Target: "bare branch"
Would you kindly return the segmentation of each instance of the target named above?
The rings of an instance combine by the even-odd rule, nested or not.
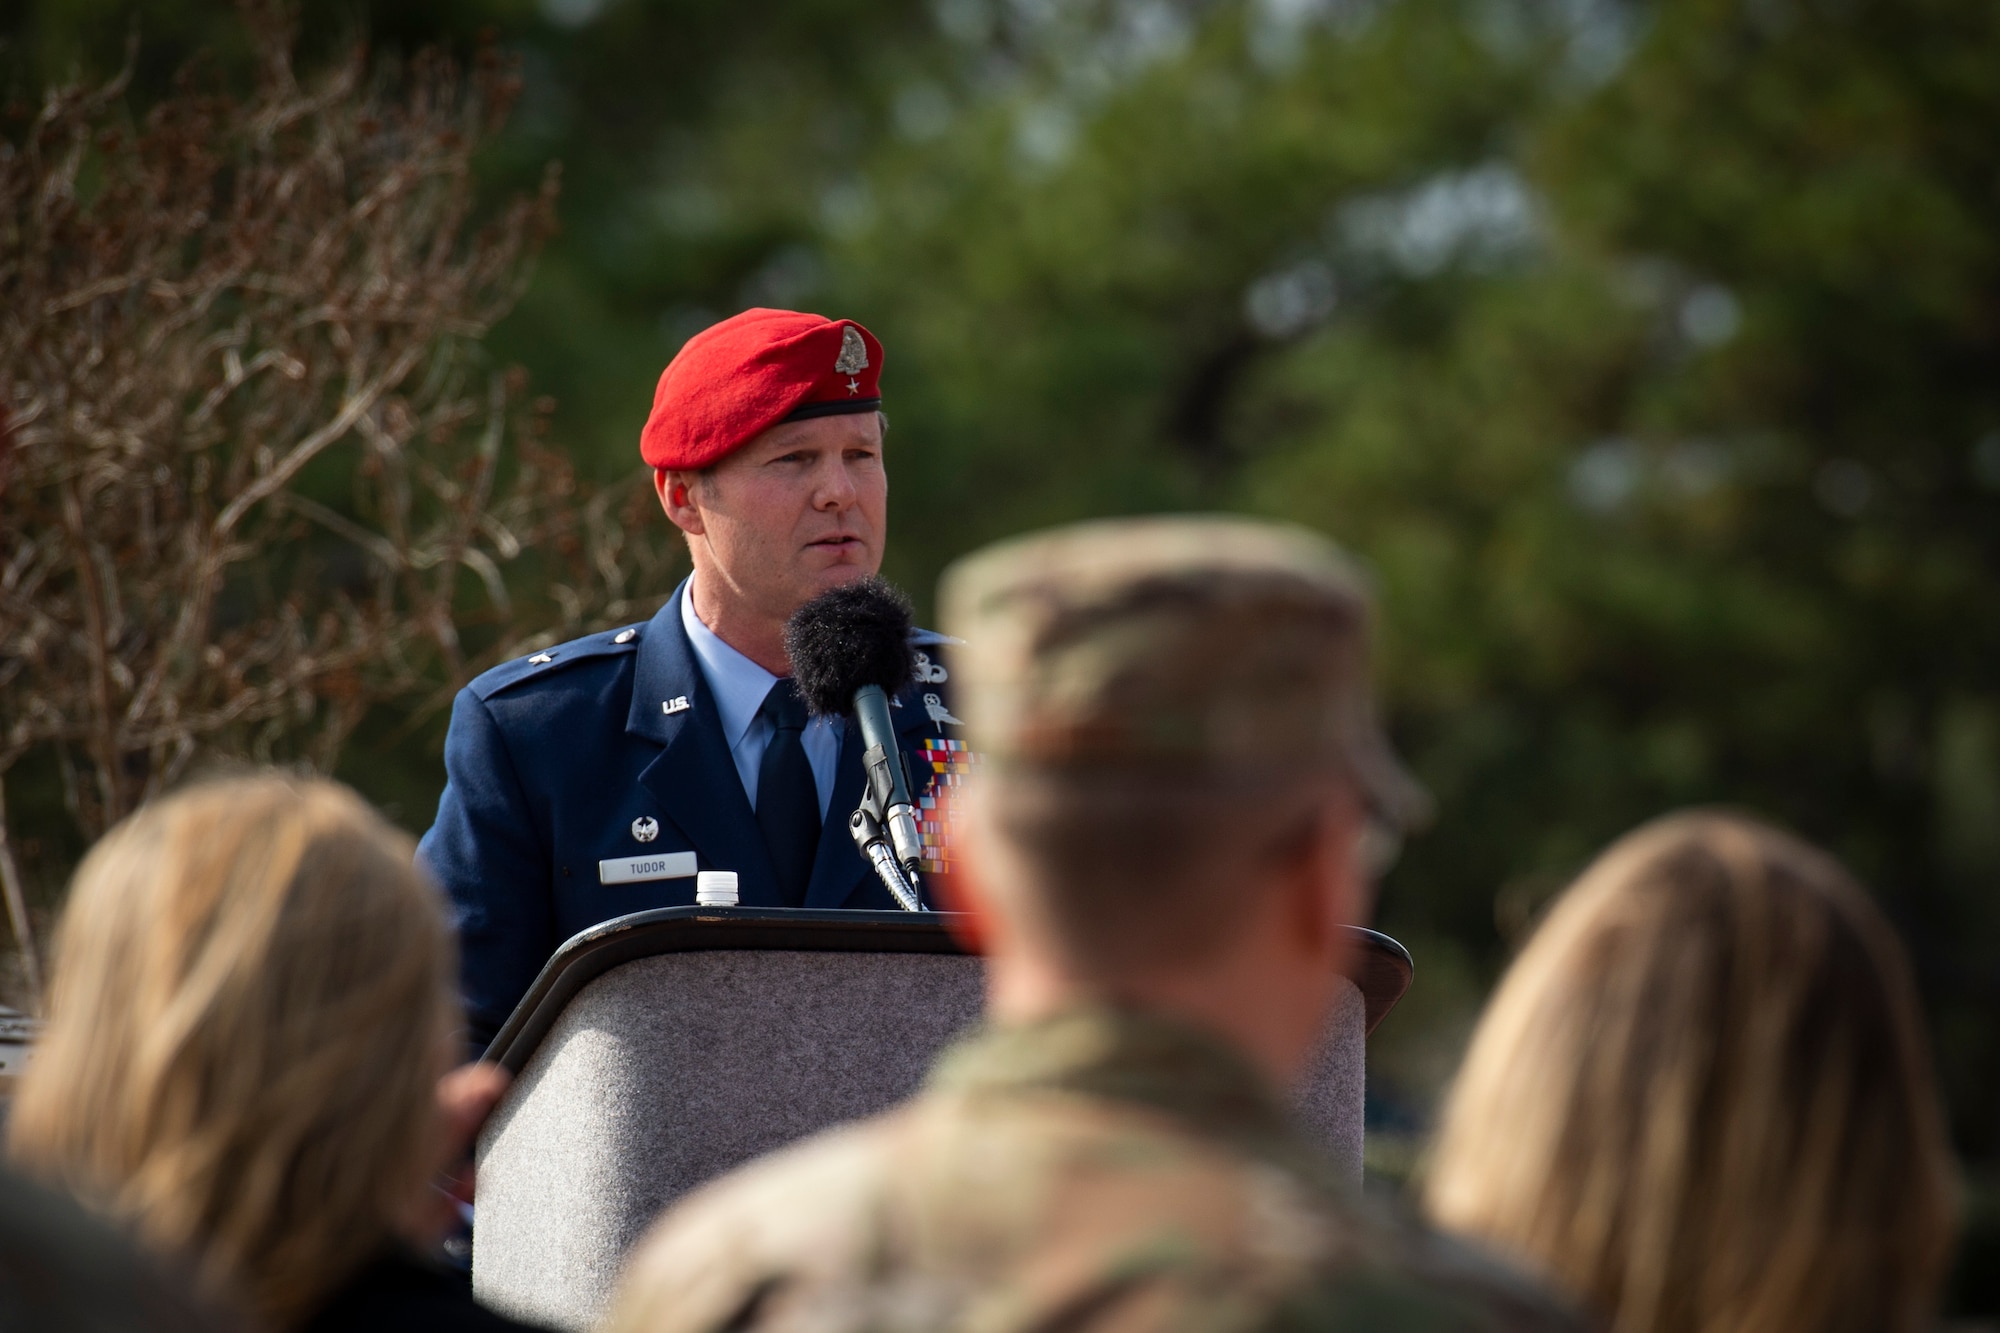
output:
[[[480,221],[471,162],[518,83],[508,63],[485,56],[464,75],[435,53],[412,60],[398,85],[370,72],[359,51],[310,79],[291,67],[292,22],[281,5],[247,10],[260,74],[245,98],[182,89],[135,120],[123,111],[124,80],[50,90],[34,123],[0,157],[0,488],[0,773],[53,772],[70,815],[89,838],[211,753],[280,758],[327,768],[372,709],[429,716],[469,674],[519,649],[632,613],[631,588],[664,592],[678,555],[666,539],[628,532],[631,506],[582,485],[546,440],[547,406],[527,403],[522,376],[492,364],[478,340],[518,299],[553,217],[556,176]],[[7,843],[0,821],[0,880],[19,939],[32,948],[31,885],[56,882],[62,867],[28,864],[46,838]]]
[[[0,768],[0,892],[4,897],[10,926],[21,952],[31,997],[39,998],[43,991],[40,960],[33,927],[28,913],[26,892],[9,833],[6,799],[6,768]]]

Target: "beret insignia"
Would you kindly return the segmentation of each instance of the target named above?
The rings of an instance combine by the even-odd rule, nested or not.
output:
[[[834,365],[835,372],[845,375],[853,375],[869,367],[869,362],[866,346],[858,330],[851,324],[843,327],[841,348]]]

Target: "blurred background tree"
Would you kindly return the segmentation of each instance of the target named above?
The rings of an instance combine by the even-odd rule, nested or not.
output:
[[[663,535],[616,512],[620,490],[577,486],[569,456],[546,446],[548,403],[527,400],[525,373],[486,357],[479,339],[515,302],[554,218],[556,172],[479,220],[470,156],[501,122],[519,82],[505,58],[484,48],[467,71],[433,50],[386,80],[355,49],[302,83],[290,63],[291,28],[280,12],[248,13],[256,73],[248,96],[230,96],[192,62],[139,117],[127,112],[130,65],[109,81],[54,84],[17,140],[0,145],[0,561],[0,883],[20,964],[19,997],[32,1007],[41,983],[28,885],[58,883],[81,846],[204,763],[229,757],[330,769],[364,721],[401,728],[436,711],[479,668],[629,611],[621,599],[642,555],[673,550]]]
[[[565,163],[564,225],[517,310],[487,341],[556,399],[553,435],[596,480],[628,473],[654,376],[690,332],[747,304],[793,304],[865,320],[887,343],[895,533],[888,572],[925,599],[944,561],[996,535],[1084,514],[1217,506],[1292,517],[1333,533],[1373,565],[1385,600],[1383,673],[1398,732],[1442,810],[1386,884],[1381,917],[1417,954],[1420,982],[1373,1052],[1374,1167],[1397,1174],[1487,985],[1549,897],[1610,836],[1668,806],[1720,801],[1756,808],[1837,849],[1873,886],[1915,952],[1955,1124],[1989,1227],[2000,1140],[2000,470],[2000,8],[1982,0],[942,0],[742,7],[706,0],[310,0],[306,47],[332,52],[361,32],[386,51],[492,32],[524,61],[519,113],[480,159],[491,190],[525,189],[550,157]],[[6,21],[5,72],[18,99],[69,67],[114,68],[134,7],[124,0],[27,0]],[[343,772],[421,829],[441,775],[436,728],[351,746]],[[137,100],[200,46],[241,61],[244,39],[223,6],[146,5]],[[1966,1266],[1963,1308],[2000,1309],[1996,1263]]]

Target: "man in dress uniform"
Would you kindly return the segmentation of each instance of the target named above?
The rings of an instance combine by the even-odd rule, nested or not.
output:
[[[962,869],[951,887],[988,959],[988,1026],[945,1054],[919,1096],[879,1118],[822,1135],[710,1184],[665,1217],[630,1260],[607,1333],[1115,1330],[1569,1330],[1579,1325],[1525,1280],[1432,1236],[1365,1217],[1344,1182],[1290,1126],[1283,1088],[1300,1075],[1336,999],[1345,925],[1367,914],[1369,838],[1404,822],[1421,804],[1375,723],[1365,676],[1367,599],[1335,549],[1307,531],[1236,519],[1152,519],[1087,524],[989,548],[948,571],[941,595],[947,629],[966,640],[957,700],[983,765],[960,795]]]
[[[489,1041],[555,949],[577,931],[630,912],[693,903],[696,870],[736,871],[742,905],[893,909],[896,905],[851,843],[846,823],[864,788],[858,729],[849,720],[808,718],[791,680],[782,631],[793,611],[822,591],[877,572],[887,523],[879,342],[858,323],[796,312],[752,308],[693,337],[662,373],[640,443],[667,516],[686,536],[694,571],[651,620],[579,639],[498,666],[458,693],[445,746],[448,783],[419,856],[454,901],[473,1040]],[[969,763],[949,701],[937,635],[921,630],[911,639],[915,680],[892,701],[935,875],[949,867],[937,803]]]

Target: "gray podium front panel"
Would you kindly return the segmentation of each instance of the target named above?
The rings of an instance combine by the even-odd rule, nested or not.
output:
[[[686,1190],[743,1162],[823,1128],[885,1109],[915,1090],[939,1049],[978,1019],[983,982],[981,960],[950,952],[934,922],[913,935],[909,916],[882,923],[882,934],[852,935],[861,914],[812,914],[844,917],[839,938],[745,933],[746,920],[719,921],[709,912],[714,949],[694,918],[651,926],[676,931],[670,951],[634,957],[633,933],[600,929],[566,945],[488,1053],[518,1068],[516,1084],[480,1138],[474,1268],[477,1295],[503,1311],[560,1328],[584,1330],[603,1315],[626,1252],[660,1211]],[[1360,1175],[1364,1034],[1385,1006],[1350,988],[1300,1094],[1301,1121],[1335,1159]],[[749,948],[757,939],[798,948]],[[577,966],[594,946],[597,961]]]

